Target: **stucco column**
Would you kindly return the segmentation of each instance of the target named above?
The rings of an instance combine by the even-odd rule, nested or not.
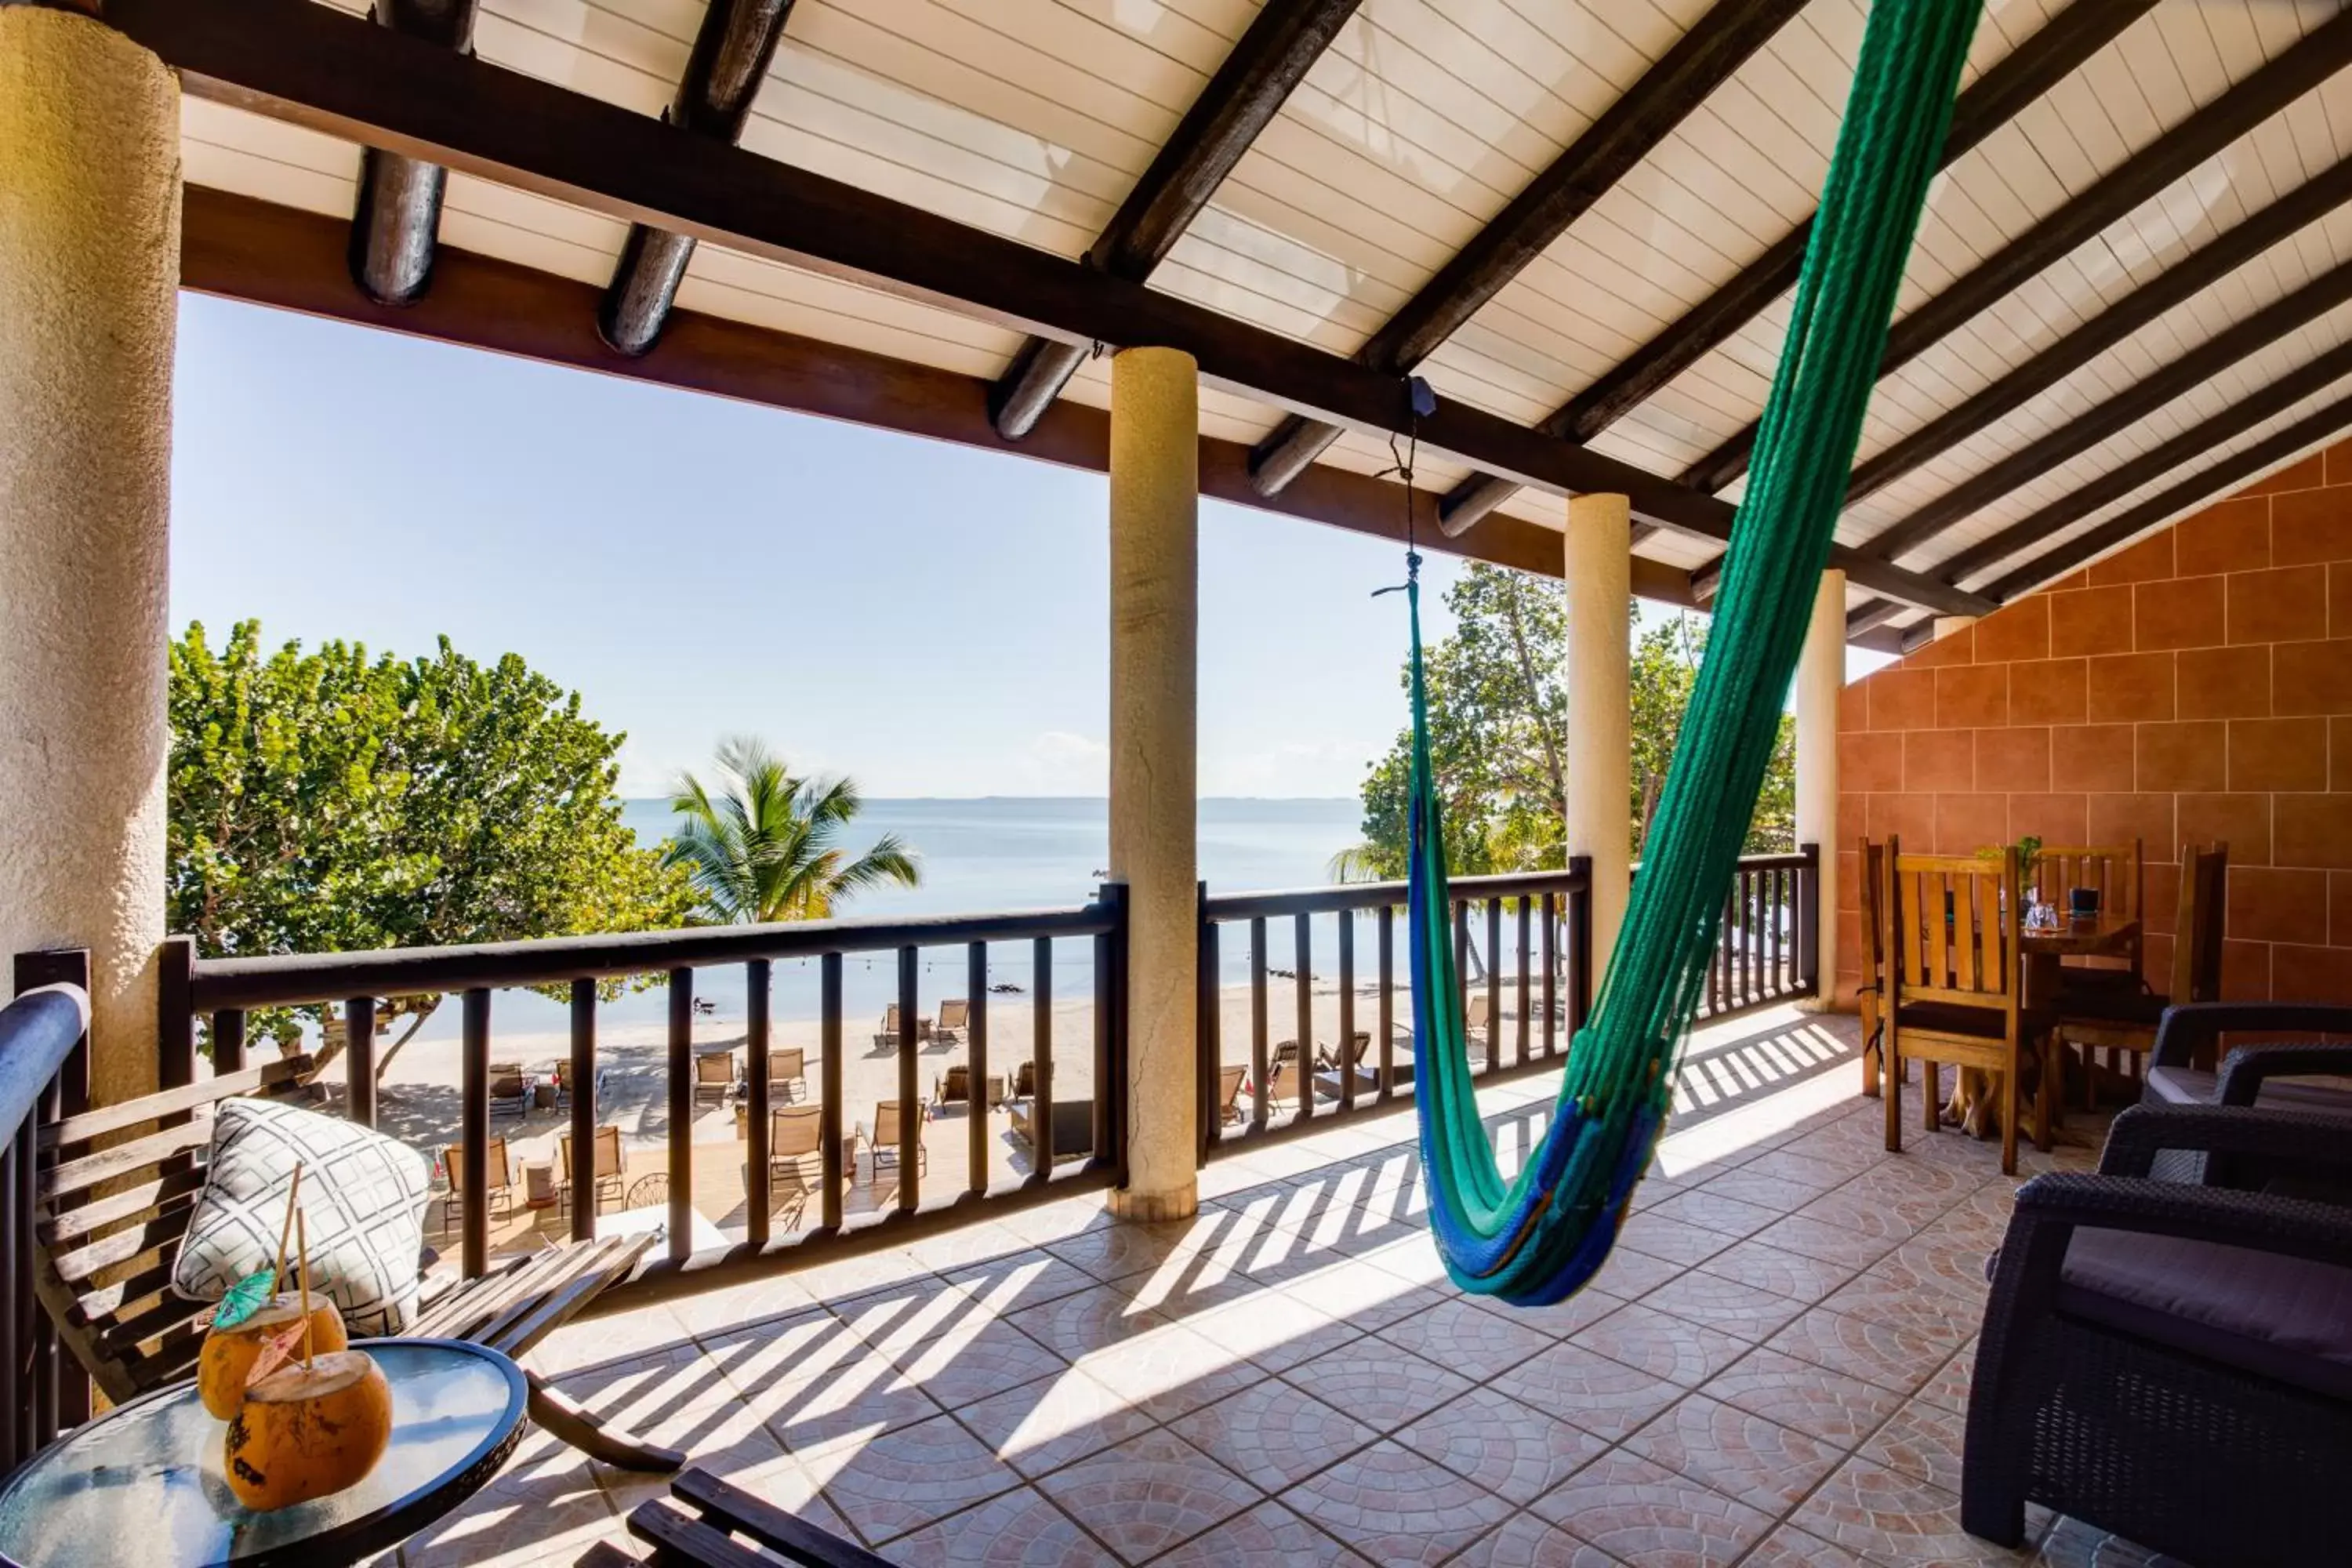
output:
[[[1566,773],[1565,837],[1567,855],[1591,857],[1593,985],[1596,997],[1622,926],[1630,894],[1632,796],[1630,691],[1631,537],[1628,500],[1622,494],[1579,494],[1569,501],[1565,532],[1564,574],[1567,608],[1566,731],[1570,751]]]
[[[1801,1004],[1809,1010],[1828,1010],[1834,996],[1838,958],[1837,855],[1843,847],[1837,839],[1838,776],[1838,712],[1844,671],[1846,584],[1843,571],[1831,569],[1822,574],[1795,677],[1795,842],[1816,844],[1820,852],[1815,918],[1819,992]]]
[[[152,1089],[155,1081],[157,946],[163,932],[170,400],[180,226],[177,84],[157,58],[97,21],[51,8],[0,6],[0,992],[12,954],[38,947],[89,947],[93,960],[93,1099],[104,1102]]]
[[[1187,1218],[1196,1211],[1197,994],[1196,774],[1198,421],[1197,367],[1192,356],[1171,349],[1138,348],[1120,352],[1113,362],[1109,466],[1110,667],[1109,871],[1126,886],[1129,903],[1128,1015],[1129,1081],[1127,1102],[1129,1184],[1112,1195],[1112,1212],[1126,1219],[1154,1221]]]

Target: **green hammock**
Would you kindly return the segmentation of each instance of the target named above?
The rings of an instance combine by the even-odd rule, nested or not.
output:
[[[1798,287],[1788,337],[1762,417],[1748,483],[1724,564],[1712,631],[1623,926],[1591,1022],[1574,1038],[1552,1124],[1514,1182],[1502,1180],[1475,1102],[1447,922],[1450,902],[1427,735],[1417,587],[1411,590],[1413,744],[1410,931],[1421,1140],[1434,1233],[1452,1278],[1465,1289],[1530,1306],[1559,1301],[1582,1285],[1607,1258],[1634,1184],[1648,1165],[1669,1105],[1673,1062],[1699,998],[1724,900],[1778,734],[1780,714],[1811,616],[1911,242],[1948,135],[1954,95],[1981,0],[1877,0],[1868,19],[1860,60]]]

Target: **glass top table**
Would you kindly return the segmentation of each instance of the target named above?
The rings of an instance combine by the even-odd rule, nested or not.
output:
[[[392,1388],[394,1415],[391,1445],[369,1478],[343,1492],[262,1514],[236,1503],[221,1473],[226,1425],[205,1413],[191,1380],[149,1394],[90,1422],[31,1460],[0,1492],[0,1561],[16,1568],[196,1568],[200,1565],[349,1564],[391,1546],[462,1504],[493,1477],[523,1431],[528,1388],[519,1367],[493,1351],[453,1340],[394,1339],[354,1342],[374,1358]]]

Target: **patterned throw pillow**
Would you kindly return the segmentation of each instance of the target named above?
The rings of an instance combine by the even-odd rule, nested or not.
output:
[[[173,1289],[194,1300],[217,1301],[236,1279],[274,1264],[295,1165],[303,1166],[299,1202],[308,1236],[311,1287],[333,1300],[353,1336],[401,1333],[415,1317],[424,1212],[430,1188],[430,1165],[419,1152],[368,1128],[297,1107],[249,1098],[224,1100],[216,1111],[207,1175],[173,1271]]]

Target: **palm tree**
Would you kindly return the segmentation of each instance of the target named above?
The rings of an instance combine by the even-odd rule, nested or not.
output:
[[[702,903],[702,916],[714,923],[761,923],[827,918],[836,901],[889,882],[914,888],[921,879],[916,852],[895,835],[887,833],[861,856],[850,860],[839,840],[864,804],[856,784],[847,778],[809,779],[793,777],[783,761],[755,738],[733,737],[722,742],[716,757],[724,792],[715,795],[694,773],[682,774],[670,804],[680,821],[667,852],[667,862],[686,868]]]

